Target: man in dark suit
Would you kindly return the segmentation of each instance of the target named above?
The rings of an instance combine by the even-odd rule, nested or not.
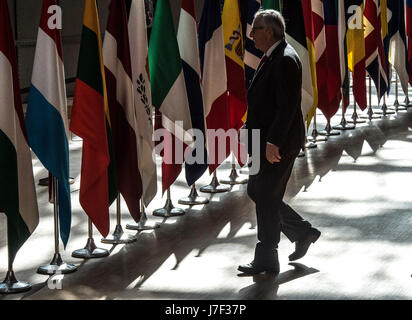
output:
[[[295,252],[288,257],[290,261],[297,260],[305,255],[311,243],[315,242],[320,237],[320,232],[314,228],[290,207],[283,202],[286,186],[292,170],[294,162],[304,144],[305,136],[303,117],[301,111],[302,69],[300,60],[296,52],[285,40],[285,22],[280,13],[274,10],[261,10],[256,13],[250,35],[258,49],[265,53],[248,89],[248,113],[245,127],[249,132],[253,129],[260,129],[260,142],[252,141],[252,135],[248,133],[248,149],[253,161],[260,161],[260,168],[258,174],[250,175],[247,189],[249,197],[256,203],[258,242],[256,246],[254,259],[251,263],[239,266],[238,270],[247,274],[255,274],[263,272],[279,273],[279,265],[277,249],[280,238],[280,231],[284,233],[291,242],[295,242]],[[260,143],[261,154],[257,157],[251,153],[253,143]]]

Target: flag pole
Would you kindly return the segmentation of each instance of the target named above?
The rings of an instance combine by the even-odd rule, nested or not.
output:
[[[401,106],[398,100],[399,95],[399,91],[398,87],[399,80],[397,72],[396,73],[395,91],[395,101],[393,106],[396,112],[397,112],[401,110],[406,110],[406,108],[405,106]]]
[[[409,95],[409,89],[408,91],[409,85],[409,81],[407,85],[407,91],[406,89],[404,104],[406,108],[408,108],[412,107],[411,100],[410,102]]]
[[[376,114],[381,115],[384,117],[390,114],[395,114],[395,112],[393,111],[388,110],[386,103],[386,93],[384,93],[383,98],[383,103],[381,108],[380,109],[382,110],[379,110],[375,111]],[[378,82],[379,87],[378,94],[378,106],[379,108],[380,98],[380,77],[379,75]]]
[[[220,183],[225,184],[233,185],[240,184],[245,184],[249,181],[248,180],[247,178],[243,179],[238,179],[239,177],[236,170],[236,166],[234,154],[232,152],[231,160],[232,164],[232,168],[229,176],[228,179],[222,180],[220,180]]]
[[[26,282],[18,281],[15,276],[13,269],[13,265],[11,261],[9,254],[8,256],[8,270],[5,277],[4,281],[0,283],[0,294],[8,294],[25,292],[31,290],[32,286],[28,283]],[[8,227],[7,228],[7,232],[9,232]]]
[[[305,147],[306,149],[310,149],[317,148],[317,145],[315,140],[313,138],[313,141],[311,136],[308,136],[309,126],[307,123],[307,121],[305,121],[305,128],[306,132],[305,139]]]
[[[167,197],[165,205],[163,208],[157,209],[153,211],[153,215],[156,216],[166,218],[176,216],[180,216],[185,214],[184,210],[180,208],[175,208],[171,200],[170,190],[170,186],[167,190]]]
[[[311,141],[314,142],[325,142],[327,141],[327,137],[319,137],[319,134],[317,130],[317,121],[316,108],[314,113],[313,120],[313,128],[311,136],[311,138],[307,138]]]
[[[98,248],[95,244],[93,237],[93,228],[92,223],[90,218],[88,218],[88,239],[85,247],[81,249],[76,250],[72,252],[72,257],[79,258],[88,259],[95,258],[99,258],[108,256],[111,253],[107,250],[102,248]]]
[[[178,200],[178,203],[182,205],[190,205],[188,206],[205,204],[209,203],[209,199],[208,199],[204,197],[200,197],[197,192],[196,189],[195,183],[191,186],[191,190],[190,193],[188,197],[182,198]]]
[[[127,224],[126,227],[126,229],[131,230],[135,230],[139,231],[150,230],[156,229],[160,227],[160,224],[158,223],[153,224],[155,225],[146,225],[147,220],[148,220],[147,216],[145,212],[145,207],[142,199],[140,200],[141,210],[141,215],[140,219],[138,223]]]
[[[50,264],[40,266],[37,271],[37,273],[46,275],[63,274],[68,274],[76,271],[77,267],[72,264],[68,264],[64,263],[61,257],[59,250],[59,230],[58,209],[59,211],[58,204],[58,181],[56,177],[52,176],[52,186],[54,219],[54,233],[55,247],[55,251],[54,255]]]
[[[353,108],[354,110],[352,115],[351,120],[348,120],[349,123],[353,123],[356,127],[356,124],[361,123],[365,123],[366,121],[367,120],[363,120],[358,116],[357,111],[356,102],[355,97],[353,91],[353,72],[352,75],[352,84],[353,102]]]
[[[327,119],[327,123],[325,129],[319,132],[319,135],[330,137],[328,136],[335,136],[340,135],[340,132],[336,130],[333,130],[331,125],[330,123],[330,119]]]
[[[344,93],[343,88],[341,88],[342,102],[342,115],[340,124],[333,127],[333,129],[340,130],[351,130],[355,129],[356,125],[354,124],[348,124],[350,123],[346,121],[345,117],[345,113],[346,111],[344,107]],[[348,106],[350,103],[350,98],[349,96],[349,101]]]
[[[370,121],[373,119],[377,119],[382,118],[379,116],[374,114],[372,107],[372,81],[370,75],[368,75],[369,93],[369,101],[368,110],[366,115],[362,115],[359,117],[366,119],[367,119]]]
[[[137,240],[137,238],[138,237],[127,234],[125,234],[121,225],[121,198],[120,193],[118,193],[116,201],[116,225],[115,230],[112,235],[101,239],[101,242],[107,244],[127,244],[133,242]]]
[[[226,192],[230,190],[230,187],[220,185],[217,178],[216,169],[215,170],[213,173],[213,177],[211,182],[209,185],[201,187],[200,190],[201,192],[208,193],[221,193]]]

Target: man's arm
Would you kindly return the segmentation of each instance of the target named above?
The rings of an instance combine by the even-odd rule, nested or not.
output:
[[[267,141],[275,146],[279,149],[283,146],[287,138],[287,135],[298,110],[299,112],[301,107],[299,102],[299,98],[301,94],[301,73],[297,63],[292,57],[283,57],[283,61],[280,62],[280,74],[282,78],[279,82],[275,89],[275,95],[277,108],[275,119],[270,128],[267,137]]]

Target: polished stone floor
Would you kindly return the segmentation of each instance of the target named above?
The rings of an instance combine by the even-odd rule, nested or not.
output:
[[[209,204],[201,206],[185,207],[177,204],[176,200],[190,193],[182,174],[170,190],[176,207],[187,208],[184,216],[163,219],[152,215],[153,210],[162,207],[165,201],[159,194],[147,209],[149,224],[161,223],[159,230],[139,232],[136,243],[113,246],[100,243],[101,238],[95,229],[95,240],[98,245],[111,251],[110,257],[84,261],[71,257],[71,252],[85,245],[87,234],[87,219],[78,202],[81,143],[75,136],[70,142],[71,174],[77,181],[72,187],[73,218],[71,236],[65,252],[61,247],[63,260],[79,267],[75,273],[62,276],[61,289],[50,289],[53,279],[36,273],[37,267],[50,261],[54,251],[52,206],[47,201],[47,188],[36,186],[40,210],[40,225],[18,253],[14,267],[18,279],[29,282],[34,286],[30,292],[12,295],[0,295],[1,299],[283,299],[412,299],[412,108],[381,119],[368,122],[319,144],[316,149],[307,149],[305,157],[297,159],[287,190],[286,201],[322,232],[322,236],[309,250],[307,255],[293,265],[288,263],[287,257],[295,248],[282,234],[279,250],[281,273],[276,277],[265,275],[241,277],[237,271],[237,265],[251,261],[256,240],[256,222],[253,203],[246,195],[246,185],[234,186],[230,192],[211,196]],[[4,215],[0,215],[0,277],[4,277],[7,267],[7,253]],[[37,159],[33,157],[35,181],[45,176],[46,172]],[[225,162],[218,171],[218,178],[228,177],[230,170],[230,162]],[[123,202],[122,207],[122,224],[130,223],[131,219]],[[207,185],[211,178],[206,174],[198,181],[198,186]],[[318,112],[318,128],[324,128],[325,119]],[[115,204],[111,208],[112,230],[115,224]],[[339,112],[332,120],[332,125],[341,121]],[[387,105],[394,103],[392,95]],[[350,108],[347,118],[353,113]]]

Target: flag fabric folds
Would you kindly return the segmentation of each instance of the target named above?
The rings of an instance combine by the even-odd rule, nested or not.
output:
[[[301,0],[288,0],[283,2],[282,13],[285,19],[286,25],[286,39],[294,48],[300,57],[302,65],[302,100],[301,107],[304,121],[307,121],[308,113],[312,110],[314,97],[313,96],[312,80],[310,62],[309,54],[307,46],[305,29],[303,13]]]
[[[390,79],[391,77],[390,73],[389,50],[390,40],[389,27],[388,23],[390,18],[392,17],[392,14],[389,9],[388,11],[387,0],[380,0],[379,4],[380,6],[380,14],[381,28],[382,40],[383,44],[384,58],[386,65],[386,73],[388,76],[388,83],[390,83]],[[389,94],[391,85],[388,85],[387,90],[387,94]]]
[[[246,87],[248,88],[253,78],[255,72],[259,64],[259,62],[263,54],[261,51],[256,48],[253,41],[250,37],[250,32],[252,27],[254,16],[260,7],[260,0],[248,0],[247,28],[245,39],[245,54],[244,59],[245,69]]]
[[[83,139],[80,193],[79,198],[81,206],[104,238],[108,235],[110,226],[109,211],[109,206],[115,192],[109,193],[109,175],[108,171],[111,160],[109,151],[108,134],[106,126],[106,119],[107,101],[99,22],[96,0],[86,0],[85,5],[83,25],[74,98],[70,126],[71,131]]]
[[[355,101],[359,106],[361,110],[365,110],[367,106],[366,86],[365,77],[366,79],[365,58],[365,47],[363,21],[363,10],[364,12],[363,0],[345,0],[345,8],[347,27],[346,39],[348,59],[348,68],[352,71],[353,87],[353,93]]]
[[[227,83],[227,96],[230,113],[230,127],[238,131],[246,121],[247,115],[247,104],[245,80],[244,51],[244,39],[242,29],[238,0],[225,0],[222,15],[223,36],[225,52]],[[232,146],[229,142],[226,146],[226,155],[229,156],[231,150],[242,167],[245,164],[242,160],[241,154],[247,154],[244,144],[237,144]]]
[[[312,25],[314,41],[314,45],[316,62],[316,75],[317,85],[318,99],[318,103],[317,107],[324,112],[328,109],[328,101],[329,103],[328,94],[328,56],[326,50],[326,31],[324,17],[324,8],[322,0],[310,0],[312,13]],[[309,2],[308,0],[303,2]]]
[[[238,0],[225,0],[222,15],[223,35],[225,51],[228,96],[230,109],[231,121],[231,127],[237,129],[241,127],[246,120],[245,116],[247,109],[246,89],[245,84],[245,69],[243,60],[244,58],[244,45]]]
[[[171,164],[162,161],[162,188],[164,193],[176,179],[181,171],[183,159],[177,161],[175,150],[175,140],[177,139],[184,143],[184,150],[188,144],[192,142],[192,137],[188,132],[192,127],[181,58],[174,28],[170,5],[168,0],[158,0],[157,2],[149,46],[149,65],[151,80],[152,98],[152,102],[157,112],[161,114],[161,121],[156,121],[156,125],[155,130],[161,127],[167,130],[176,137],[169,143],[168,139],[163,139],[164,157],[171,153],[173,160]]]
[[[279,11],[281,10],[281,0],[261,0],[262,6],[262,8],[267,9],[273,9]]]
[[[341,55],[340,50],[338,25],[339,11],[338,12],[339,6],[338,0],[323,0],[325,29],[326,47],[325,51],[327,58],[327,93],[324,94],[319,91],[319,109],[321,109],[328,121],[337,113],[342,96],[341,93],[342,82],[341,75],[340,59]],[[321,97],[325,96],[327,100],[325,105],[321,104]]]
[[[347,55],[346,34],[347,30],[346,25],[344,1],[338,1],[338,39],[339,49],[340,71],[341,79],[342,95],[343,113],[345,113],[349,104],[350,89],[348,64]]]
[[[206,137],[203,97],[200,78],[201,73],[200,68],[199,51],[197,37],[197,30],[194,0],[183,0],[182,3],[179,22],[177,37],[182,63],[189,105],[192,124],[193,128],[201,131],[204,137]],[[197,150],[203,150],[203,157],[199,157],[200,163],[185,163],[185,169],[186,181],[189,186],[196,182],[203,174],[207,168],[207,152],[205,148],[205,139],[195,140],[195,150],[192,151],[193,158],[197,160]]]
[[[7,217],[7,226],[9,263],[12,264],[19,249],[33,232],[37,226],[39,221],[38,208],[33,175],[31,153],[29,147],[21,100],[15,47],[7,0],[0,0],[0,156],[0,212],[4,212]]]
[[[387,89],[387,73],[382,39],[381,30],[381,23],[380,12],[378,12],[379,7],[377,1],[378,0],[365,0],[364,20],[365,30],[364,29],[365,45],[366,69],[373,81],[377,90],[379,101]]]
[[[231,128],[229,106],[227,102],[227,82],[225,56],[221,15],[219,0],[205,0],[202,14],[199,26],[199,50],[202,75],[202,82],[204,98],[204,103],[207,128],[216,130],[220,129],[227,130]],[[208,136],[209,171],[212,172],[219,166],[219,159],[216,159],[216,150],[212,150],[211,145],[211,141]]]
[[[69,158],[67,105],[66,96],[65,77],[60,29],[50,29],[48,25],[49,16],[48,11],[49,6],[57,5],[56,0],[43,0],[40,24],[38,33],[28,105],[25,119],[30,147],[45,167],[58,180],[58,214],[60,230],[60,236],[65,247],[69,239],[71,224],[71,204],[69,178]]]
[[[114,155],[116,162],[117,183],[119,191],[125,200],[131,215],[135,221],[139,221],[140,217],[140,208],[139,201],[142,195],[142,183],[138,165],[137,136],[137,128],[135,115],[134,96],[134,87],[132,81],[132,72],[130,51],[128,29],[128,23],[125,0],[112,0],[110,4],[108,22],[103,45],[103,57],[107,90],[108,105],[110,116],[111,130],[113,139]]]
[[[408,62],[409,82],[411,86],[412,84],[412,0],[406,0],[406,7],[405,5],[406,13],[406,29],[408,40]]]
[[[306,40],[308,51],[310,68],[312,84],[313,99],[313,103],[311,108],[308,113],[306,120],[306,127],[309,128],[310,123],[312,119],[315,114],[318,103],[318,92],[316,70],[316,64],[315,41],[315,34],[313,18],[312,11],[312,6],[311,1],[303,1],[302,4],[303,15],[305,27]]]
[[[129,10],[128,27],[130,47],[132,76],[134,95],[134,105],[137,134],[138,156],[138,164],[142,182],[142,197],[144,205],[148,206],[157,193],[157,174],[156,163],[153,157],[153,137],[152,103],[149,71],[146,20],[144,1],[138,0],[130,0],[126,3]]]
[[[391,18],[388,25],[388,31],[390,39],[389,57],[389,61],[394,67],[399,77],[402,88],[405,95],[408,91],[408,83],[409,79],[408,66],[408,54],[406,36],[404,0],[391,0],[387,2],[388,8],[391,12]]]

